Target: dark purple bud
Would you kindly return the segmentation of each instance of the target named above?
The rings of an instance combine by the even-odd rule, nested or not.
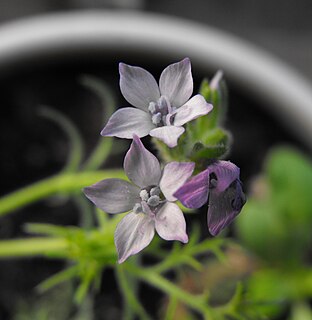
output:
[[[239,177],[240,169],[235,165],[228,161],[218,161],[209,166],[210,173],[210,183],[211,187],[209,192],[208,207],[207,220],[209,232],[214,236],[218,234],[228,225],[229,225],[240,212],[246,200]]]
[[[209,170],[207,169],[197,175],[188,180],[185,184],[174,193],[174,195],[185,207],[193,209],[199,208],[205,204],[208,200],[209,184]]]
[[[199,208],[208,202],[208,210],[207,219],[209,232],[214,236],[221,232],[226,226],[230,224],[233,220],[240,212],[246,201],[246,199],[242,189],[242,185],[239,179],[240,170],[237,166],[229,161],[215,161],[205,170],[187,181],[182,187],[178,189],[174,196],[185,206],[192,209]]]

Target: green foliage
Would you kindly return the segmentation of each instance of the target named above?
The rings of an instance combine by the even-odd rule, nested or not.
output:
[[[307,264],[308,258],[311,253],[310,248],[312,240],[311,228],[312,222],[312,199],[311,195],[312,185],[312,167],[311,162],[308,158],[291,148],[284,147],[272,150],[265,163],[263,175],[254,182],[253,191],[240,216],[236,221],[236,227],[238,235],[244,245],[252,252],[262,259],[262,267],[249,278],[247,287],[248,299],[258,303],[255,307],[261,314],[269,316],[277,316],[288,304],[293,304],[294,313],[301,312],[299,306],[297,310],[297,302],[303,303],[307,299],[312,298],[312,268]]]
[[[311,162],[304,156],[291,149],[285,148],[280,148],[274,150],[266,160],[264,176],[257,180],[254,185],[254,194],[249,199],[236,223],[238,234],[243,241],[249,248],[272,264],[282,264],[291,267],[302,263],[306,257],[308,248],[312,240],[312,234],[309,229],[312,223],[312,199],[311,195],[312,185],[312,169]]]

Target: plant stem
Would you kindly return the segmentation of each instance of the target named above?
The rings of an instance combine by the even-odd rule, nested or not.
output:
[[[186,305],[195,310],[199,312],[203,315],[205,319],[213,320],[214,318],[212,310],[209,307],[203,296],[195,296],[189,293],[178,287],[160,275],[156,273],[146,269],[131,267],[130,265],[126,265],[128,271],[135,275],[135,276],[157,288],[166,293],[171,297],[175,297]]]
[[[77,191],[100,180],[110,178],[120,178],[124,179],[126,178],[122,170],[104,170],[100,171],[96,171],[59,174],[45,179],[20,189],[0,198],[0,217],[22,207],[55,194],[72,192]]]
[[[67,250],[68,246],[66,239],[60,238],[48,238],[38,237],[36,238],[27,239],[11,240],[4,240],[0,242],[0,258],[8,258],[15,257],[13,258],[36,256],[45,256],[50,255],[61,256],[63,252]]]
[[[124,297],[125,301],[124,306],[126,312],[128,307],[128,311],[129,312],[125,314],[125,318],[129,319],[133,318],[131,314],[131,309],[129,309],[131,306],[140,318],[141,319],[146,319],[146,320],[150,319],[149,315],[146,312],[135,296],[133,288],[130,288],[129,283],[126,276],[125,271],[122,265],[117,265],[116,268],[116,280],[117,278],[122,293]]]

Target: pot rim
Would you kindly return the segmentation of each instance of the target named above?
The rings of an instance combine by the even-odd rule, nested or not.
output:
[[[99,11],[87,10],[74,12],[43,15],[15,21],[4,24],[0,27],[0,70],[7,70],[23,59],[38,56],[46,56],[56,52],[79,52],[86,49],[113,50],[126,50],[133,52],[144,51],[149,52],[156,51],[175,60],[187,56],[205,69],[222,69],[225,73],[226,77],[254,95],[259,99],[264,101],[264,106],[284,123],[312,151],[312,85],[310,81],[301,75],[297,71],[269,53],[237,37],[209,26],[183,19],[164,15],[136,12],[103,10]]]

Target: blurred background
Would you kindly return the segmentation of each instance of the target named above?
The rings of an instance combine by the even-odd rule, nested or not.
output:
[[[229,110],[225,127],[233,133],[234,141],[229,158],[241,168],[241,175],[247,194],[251,187],[253,178],[262,172],[263,164],[270,149],[281,144],[291,145],[310,158],[312,147],[312,90],[312,0],[238,0],[234,1],[218,0],[55,0],[0,0],[0,169],[1,177],[0,196],[54,174],[63,168],[69,153],[68,139],[53,117],[42,114],[42,106],[47,106],[64,115],[76,125],[85,143],[85,154],[89,155],[98,142],[99,133],[104,124],[103,111],[107,110],[105,103],[81,81],[87,75],[105,81],[114,96],[114,107],[125,106],[125,102],[120,93],[118,83],[118,62],[122,61],[148,69],[157,79],[164,67],[190,54],[196,91],[204,77],[211,78],[218,68],[224,68],[229,91]],[[124,42],[125,37],[115,38],[109,34],[109,24],[104,42],[96,42],[101,36],[101,32],[93,39],[88,37],[93,30],[99,30],[96,24],[82,25],[79,30],[86,30],[86,35],[73,33],[72,43],[67,44],[68,38],[64,38],[56,17],[46,18],[48,14],[68,14],[68,25],[80,26],[71,14],[91,14],[105,12],[107,17],[119,13],[145,17],[148,24],[146,35],[152,34],[155,30],[147,30],[168,23],[170,33],[176,32],[181,40],[180,30],[186,31],[194,26],[200,32],[199,41],[209,41],[209,31],[226,32],[228,40],[239,46],[242,40],[242,56],[249,44],[256,55],[264,50],[274,60],[266,60],[265,70],[272,70],[272,74],[262,72],[254,65],[258,60],[249,59],[244,62],[237,57],[241,51],[236,51],[231,62],[231,52],[227,52],[227,65],[221,65],[215,57],[211,61],[208,53],[185,48],[180,44],[174,52],[174,41],[167,51],[158,32],[158,41],[152,44],[142,37],[133,42]],[[0,319],[11,319],[18,301],[24,300],[37,284],[64,267],[63,261],[48,261],[39,257],[15,261],[0,261]],[[28,236],[23,227],[26,222],[41,222],[68,225],[81,225],[76,203],[67,197],[60,196],[20,209],[13,215],[2,217],[0,224],[0,239],[9,239]],[[117,319],[120,315],[120,296],[109,272],[103,278],[112,280],[103,286],[103,294],[95,299],[98,317],[94,319],[103,319],[102,310],[112,313],[104,319]],[[267,231],[267,223],[262,225],[250,215],[252,221],[243,222],[241,231],[247,245],[254,237],[259,224],[257,245],[267,254],[267,246],[274,241],[280,221],[276,221],[267,244],[263,244],[262,237]],[[309,190],[312,176],[305,175],[310,163],[303,165],[300,176],[296,172],[298,164],[291,161],[293,180],[288,179],[290,186],[294,180],[301,186],[300,195]],[[311,203],[307,201],[305,215],[309,217],[298,225],[297,235],[310,233]],[[289,251],[288,240],[292,224],[286,228],[282,224],[283,234],[280,242],[287,247],[283,252]],[[291,195],[285,191],[281,201],[283,205],[290,199],[299,199],[296,186]],[[270,83],[276,84],[289,77],[289,91],[287,86],[276,88],[269,95]],[[109,166],[122,166],[122,157],[115,154],[108,162]],[[37,42],[34,48],[29,40],[41,34],[47,37],[41,46]],[[39,23],[32,25],[32,19],[40,18],[50,29],[38,30]],[[290,166],[287,160],[279,172],[277,181]],[[292,92],[298,93],[288,104],[283,97]],[[310,248],[311,238],[302,242],[298,248]],[[119,16],[120,30],[127,32],[127,26]],[[294,120],[302,104],[307,112]],[[277,244],[269,258],[274,258],[281,249]],[[291,207],[295,222],[298,216],[296,204]],[[274,194],[265,208],[272,208],[275,201]],[[278,170],[282,159],[278,157],[273,166]],[[66,15],[60,25],[66,34]],[[291,71],[274,69],[280,63]],[[190,42],[191,33],[185,35],[185,44]],[[118,149],[122,152],[127,149],[127,142]],[[311,265],[311,251],[307,250],[308,260]],[[214,42],[201,44],[206,46],[214,47]],[[256,74],[248,74],[248,70],[258,70]],[[30,316],[13,319],[36,319]],[[36,301],[36,295],[30,296],[31,302]],[[23,24],[22,19],[29,19],[29,24]],[[301,131],[300,120],[305,120]],[[252,229],[250,237],[245,232]],[[60,35],[60,43],[54,35]],[[110,43],[114,44],[112,50],[108,47]],[[240,69],[247,66],[240,75]],[[150,301],[151,308],[157,308]],[[292,85],[300,88],[295,91]],[[300,182],[306,178],[306,184]],[[309,193],[304,199],[310,199]],[[300,251],[296,246],[294,252]]]
[[[0,4],[0,22],[3,23],[27,17],[36,16],[42,14],[56,12],[66,12],[74,10],[102,9],[125,10],[129,9],[142,12],[153,12],[185,18],[224,30],[248,40],[268,50],[295,67],[308,77],[312,79],[312,65],[311,61],[312,51],[312,2],[308,0],[277,0],[273,1],[241,0],[232,1],[220,0],[195,0],[191,1],[185,0],[161,0],[155,1],[139,0],[30,0],[26,2],[19,0],[2,0]]]

